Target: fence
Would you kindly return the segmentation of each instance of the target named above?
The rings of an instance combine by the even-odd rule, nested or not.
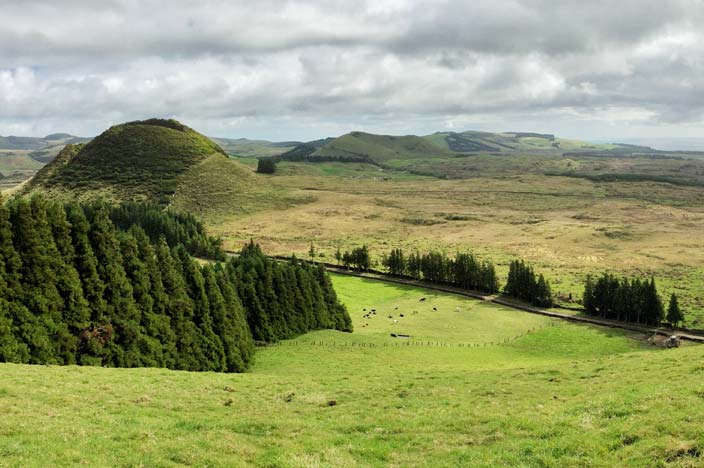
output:
[[[417,340],[402,338],[397,338],[397,341],[393,342],[374,343],[370,342],[358,342],[346,341],[342,342],[318,340],[307,341],[291,340],[286,340],[273,343],[258,343],[257,345],[263,347],[298,346],[313,346],[337,348],[365,348],[408,347],[431,347],[454,348],[482,348],[506,345],[537,331],[553,327],[559,325],[556,323],[550,323],[539,327],[532,328],[521,334],[512,337],[508,337],[498,341],[492,341],[477,343],[455,343],[432,340]]]

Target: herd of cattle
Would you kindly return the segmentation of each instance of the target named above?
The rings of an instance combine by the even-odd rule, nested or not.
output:
[[[364,315],[362,317],[368,320],[374,318],[377,314],[377,310],[374,308],[367,310],[367,308],[363,308]],[[390,319],[392,324],[398,324],[400,318],[404,318],[406,316],[402,313],[398,313],[398,318],[394,318],[394,316],[389,314],[387,319]],[[425,297],[421,297],[418,302],[424,302],[428,299]],[[370,324],[367,322],[361,326],[362,328],[366,327]],[[418,314],[418,310],[413,310],[412,315]],[[438,311],[437,307],[432,307],[432,311]],[[394,306],[394,310],[398,310],[399,308],[398,306]],[[392,336],[396,337],[396,334],[392,334]]]

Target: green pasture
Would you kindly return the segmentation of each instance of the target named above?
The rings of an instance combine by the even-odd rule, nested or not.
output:
[[[614,330],[565,323],[464,298],[351,277],[334,276],[334,285],[349,309],[355,325],[354,334],[320,331],[259,350],[253,371],[243,374],[190,373],[155,369],[117,369],[0,364],[0,466],[140,466],[161,467],[198,466],[313,467],[572,466],[701,466],[704,442],[700,416],[704,413],[704,354],[698,345],[663,351],[648,347],[640,337]],[[414,338],[402,342],[389,335],[394,330],[409,332]],[[377,308],[376,318],[363,319],[363,308]],[[395,327],[387,318],[408,311]]]

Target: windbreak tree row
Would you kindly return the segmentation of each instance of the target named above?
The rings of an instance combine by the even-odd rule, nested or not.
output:
[[[583,304],[586,312],[591,315],[609,319],[654,325],[659,325],[664,317],[664,308],[658,293],[654,279],[647,280],[618,278],[611,274],[605,273],[595,280],[590,275],[587,279],[583,296]],[[674,302],[677,309],[676,323],[682,320],[675,295]]]
[[[470,253],[458,253],[452,258],[441,252],[435,251],[423,254],[413,252],[407,255],[400,249],[393,249],[383,260],[384,265],[393,276],[405,276],[438,284],[444,284],[456,286],[464,289],[480,291],[488,293],[494,293],[498,291],[498,282],[493,264],[480,260]]]

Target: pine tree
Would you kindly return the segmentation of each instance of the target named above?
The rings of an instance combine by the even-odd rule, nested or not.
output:
[[[21,314],[16,323],[26,336],[25,342],[30,346],[31,362],[60,364],[73,361],[78,341],[72,336],[63,320],[64,308],[64,300],[57,286],[57,261],[59,254],[54,243],[48,223],[45,205],[39,197],[35,197],[30,200],[16,200],[10,206],[13,231],[13,242],[18,253],[22,258],[22,281],[20,297],[29,314]]]
[[[684,319],[683,315],[679,307],[678,303],[678,299],[675,293],[672,293],[670,298],[666,320],[674,327],[677,327],[679,323],[683,321]]]
[[[234,278],[230,274],[227,269],[218,265],[215,271],[220,291],[224,300],[227,314],[223,322],[222,328],[218,331],[223,337],[223,342],[228,344],[231,339],[239,354],[239,360],[235,349],[230,349],[226,354],[226,359],[228,370],[235,372],[240,372],[245,370],[253,360],[254,354],[254,343],[250,329],[248,327],[244,309],[233,285]]]
[[[197,345],[201,350],[203,359],[200,366],[200,370],[222,371],[226,368],[225,354],[221,340],[213,330],[213,321],[210,311],[210,306],[204,280],[200,268],[190,257],[184,246],[178,246],[174,251],[175,257],[179,260],[181,269],[183,273],[187,292],[194,305],[193,322],[197,328],[194,338],[198,341]]]
[[[341,252],[339,243],[338,243],[336,248],[335,257],[337,264],[338,267],[341,266],[342,258],[343,256]]]
[[[533,304],[542,307],[552,307],[552,296],[551,289],[549,283],[541,273],[540,275],[535,288],[536,292]]]
[[[89,240],[90,226],[82,208],[77,205],[70,205],[65,208],[69,224],[74,256],[74,266],[81,281],[84,297],[88,303],[90,311],[90,321],[96,324],[103,324],[106,320],[106,305],[104,297],[105,286],[98,272],[98,261]]]
[[[14,300],[21,293],[22,287],[22,280],[21,276],[22,264],[21,258],[13,245],[13,227],[10,221],[10,214],[8,208],[2,202],[0,198],[0,279],[2,290],[0,290],[1,296],[10,301]]]
[[[308,254],[312,262],[313,260],[314,262],[316,254],[316,250],[314,245],[311,241],[309,249]]]
[[[199,332],[193,321],[194,315],[194,303],[187,293],[187,287],[178,261],[174,256],[163,238],[156,247],[157,258],[166,295],[169,299],[166,310],[170,317],[171,325],[175,335],[177,355],[174,367],[178,369],[195,371],[200,370],[205,358],[203,351],[200,346],[201,342],[198,337]]]
[[[133,226],[129,231],[133,236],[137,244],[139,258],[143,264],[149,277],[149,295],[152,299],[151,312],[141,316],[141,324],[146,335],[150,338],[149,345],[150,353],[157,361],[159,366],[171,368],[176,368],[177,357],[176,336],[171,324],[171,319],[167,312],[169,300],[164,287],[154,246],[150,242],[149,238],[141,227]]]
[[[110,364],[121,367],[132,367],[140,365],[140,351],[138,347],[141,331],[139,324],[140,320],[139,313],[133,298],[133,290],[125,272],[119,243],[114,226],[108,216],[106,207],[101,207],[95,212],[90,231],[90,239],[98,265],[98,272],[105,287],[103,296],[106,304],[106,322],[114,328],[114,339],[106,344],[103,355],[105,364]]]

